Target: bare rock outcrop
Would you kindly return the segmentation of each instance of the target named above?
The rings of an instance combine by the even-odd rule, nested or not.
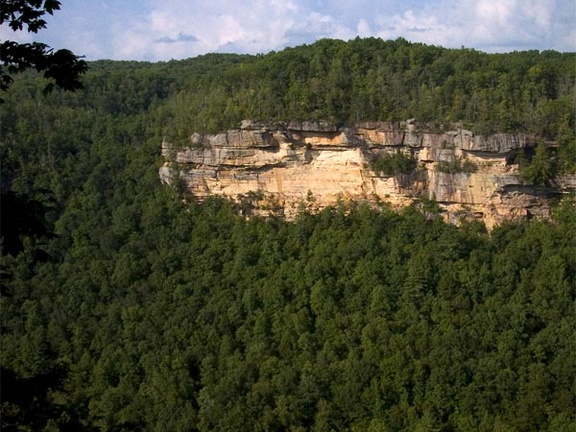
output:
[[[444,218],[453,223],[472,219],[483,220],[489,228],[504,221],[534,217],[545,218],[550,217],[550,198],[576,189],[576,176],[565,176],[557,180],[555,188],[525,185],[513,160],[513,154],[535,145],[535,138],[524,134],[501,134],[478,136],[467,130],[434,131],[424,125],[418,125],[413,119],[405,122],[364,122],[348,128],[339,128],[326,122],[314,121],[270,124],[251,120],[244,120],[238,129],[214,135],[192,134],[188,147],[174,148],[164,141],[162,149],[166,162],[159,172],[162,180],[169,183],[178,175],[193,195],[200,200],[210,195],[224,196],[237,200],[247,212],[291,218],[304,208],[317,211],[338,201],[363,201],[377,205],[382,202],[399,209],[424,198],[435,200],[444,210]],[[416,160],[415,169],[410,172],[386,175],[373,170],[373,161],[384,155],[400,152]]]

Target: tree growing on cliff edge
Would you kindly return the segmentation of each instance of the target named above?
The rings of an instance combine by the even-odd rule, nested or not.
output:
[[[524,167],[521,166],[521,177],[529,183],[541,186],[547,185],[554,177],[556,173],[555,167],[553,161],[551,160],[545,141],[540,141],[536,148],[535,154],[529,164]]]
[[[8,89],[13,80],[12,75],[28,69],[34,69],[43,73],[44,77],[52,81],[44,89],[45,93],[51,92],[55,85],[66,90],[75,90],[83,87],[78,77],[87,71],[87,63],[78,56],[66,49],[62,49],[55,51],[47,45],[39,42],[21,43],[9,40],[0,43],[0,89],[4,91]],[[15,32],[25,30],[29,32],[36,33],[41,29],[46,27],[46,21],[42,18],[46,14],[52,15],[55,11],[60,9],[60,2],[56,0],[7,0],[2,2],[0,10],[0,26],[7,22],[9,27]]]

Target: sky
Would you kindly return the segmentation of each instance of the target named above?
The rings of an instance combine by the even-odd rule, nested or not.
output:
[[[214,52],[258,54],[311,43],[322,38],[349,40],[358,37],[377,37],[387,40],[402,37],[410,41],[453,48],[467,47],[490,53],[530,50],[551,50],[576,52],[576,0],[289,0],[61,0],[61,10],[47,19],[48,25],[36,35],[23,32],[14,33],[4,25],[0,29],[0,38],[21,42],[40,41],[56,49],[67,48],[89,60],[103,59],[157,61],[187,58]]]

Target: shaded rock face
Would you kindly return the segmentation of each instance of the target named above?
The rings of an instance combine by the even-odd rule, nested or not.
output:
[[[246,214],[272,215],[293,218],[301,210],[317,211],[341,201],[359,201],[377,205],[386,204],[399,209],[424,198],[436,200],[444,210],[444,218],[453,223],[474,219],[484,221],[488,228],[507,220],[515,220],[533,217],[546,218],[550,217],[550,198],[576,189],[576,180],[572,177],[562,178],[557,187],[545,188],[525,185],[519,175],[518,166],[511,163],[514,153],[535,145],[536,139],[522,134],[498,134],[481,137],[462,129],[444,132],[431,131],[411,120],[403,123],[379,122],[360,123],[350,128],[338,128],[326,122],[296,122],[269,124],[245,120],[238,129],[215,135],[192,134],[189,147],[175,148],[165,141],[161,147],[166,162],[160,170],[161,180],[171,184],[178,175],[188,190],[200,201],[211,194],[235,199]],[[383,175],[372,170],[372,162],[383,155],[400,152],[417,160],[417,169],[394,175]]]

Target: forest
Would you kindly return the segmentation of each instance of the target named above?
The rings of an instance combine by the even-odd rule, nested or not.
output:
[[[185,60],[154,63],[119,61],[89,61],[82,90],[44,94],[45,81],[35,73],[18,73],[0,105],[1,265],[0,327],[1,417],[2,431],[193,431],[373,431],[510,431],[573,431],[576,423],[576,203],[570,196],[556,205],[553,220],[506,223],[488,233],[482,224],[472,222],[459,227],[444,223],[433,201],[398,212],[342,202],[315,215],[303,211],[295,221],[241,217],[233,202],[215,198],[199,203],[176,186],[163,185],[158,177],[162,139],[185,143],[192,131],[221,132],[247,118],[268,121],[324,119],[344,126],[357,121],[418,119],[439,126],[456,121],[479,133],[521,131],[556,143],[555,152],[537,156],[559,173],[576,172],[576,53],[530,51],[496,54],[369,38],[349,41],[327,40],[263,55],[211,54]],[[380,169],[400,169],[408,162],[396,159]],[[527,173],[542,172],[538,165],[527,160]]]

